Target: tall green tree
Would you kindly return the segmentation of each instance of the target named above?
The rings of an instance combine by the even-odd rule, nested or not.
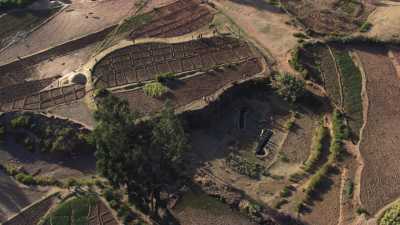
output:
[[[276,81],[277,93],[281,96],[286,100],[292,103],[296,101],[299,97],[303,96],[305,92],[305,84],[303,80],[296,79],[295,77],[288,74],[278,74],[276,78]]]
[[[160,194],[171,181],[175,181],[181,167],[184,154],[187,149],[188,143],[181,123],[174,113],[173,109],[169,106],[162,111],[160,117],[146,122],[135,122],[138,117],[136,114],[131,112],[126,101],[122,101],[111,95],[109,95],[99,100],[98,109],[94,115],[97,124],[92,134],[91,139],[96,147],[97,169],[104,176],[109,179],[114,186],[122,187],[126,187],[130,200],[134,201],[139,207],[146,211],[156,212],[158,208],[166,206],[161,199]]]

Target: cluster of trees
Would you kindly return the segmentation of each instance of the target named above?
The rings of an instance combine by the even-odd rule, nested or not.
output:
[[[161,192],[166,190],[167,186],[176,182],[180,175],[183,165],[184,155],[188,148],[188,141],[181,122],[176,116],[172,108],[168,104],[158,117],[148,121],[142,121],[138,120],[138,115],[130,111],[128,103],[117,98],[111,95],[108,95],[98,100],[98,108],[94,115],[97,124],[90,138],[91,142],[96,148],[97,169],[103,176],[107,178],[114,187],[126,187],[128,194],[129,200],[145,212],[157,215],[158,209],[166,207],[166,203],[161,197]]]
[[[10,121],[8,127],[11,129],[4,129],[8,132],[14,135],[19,143],[23,144],[25,148],[31,151],[38,149],[43,152],[56,153],[74,153],[74,152],[92,149],[92,147],[88,144],[87,139],[88,130],[78,128],[72,123],[58,119],[51,119],[30,113],[19,113],[14,115]]]
[[[277,89],[277,93],[281,96],[287,101],[292,103],[296,102],[297,99],[301,97],[305,94],[305,84],[303,80],[296,79],[295,77],[285,73],[283,74],[278,74],[275,79],[275,86]]]
[[[6,9],[22,7],[26,6],[32,3],[37,0],[0,0],[0,9]]]

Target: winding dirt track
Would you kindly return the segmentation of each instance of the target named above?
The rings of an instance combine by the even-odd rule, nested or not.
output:
[[[368,47],[368,49],[361,49],[356,51],[361,61],[365,71],[367,87],[367,93],[369,101],[368,114],[368,120],[363,131],[363,136],[360,145],[360,151],[364,160],[364,167],[361,174],[361,184],[360,197],[364,208],[371,214],[375,214],[378,210],[391,202],[400,195],[400,189],[398,189],[400,182],[400,171],[397,164],[400,160],[400,153],[398,149],[400,142],[400,105],[393,102],[400,98],[400,83],[393,65],[388,56],[386,48]]]

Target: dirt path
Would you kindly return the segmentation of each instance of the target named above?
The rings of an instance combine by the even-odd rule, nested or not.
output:
[[[340,108],[343,109],[344,97],[343,91],[343,87],[341,71],[340,72],[339,66],[332,50],[328,44],[327,47],[329,51],[333,61],[334,61],[336,72],[337,77],[338,77],[340,93],[340,98],[341,103],[340,104]]]

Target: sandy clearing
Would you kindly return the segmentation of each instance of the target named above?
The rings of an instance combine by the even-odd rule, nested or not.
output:
[[[376,11],[369,16],[368,21],[373,24],[371,31],[367,33],[367,36],[372,37],[377,37],[380,39],[386,40],[395,39],[400,40],[400,5],[392,5],[390,6],[381,6],[376,9]]]
[[[214,2],[220,10],[233,20],[233,21],[244,30],[249,37],[255,40],[274,57],[277,62],[279,69],[288,72],[294,72],[288,62],[290,50],[294,49],[297,44],[297,39],[292,35],[295,33],[300,31],[292,26],[285,23],[292,19],[286,14],[278,11],[266,3],[266,1],[260,0],[251,1],[247,0],[214,0]]]
[[[72,0],[72,3],[69,8],[61,13],[46,24],[34,32],[25,39],[12,46],[0,54],[0,62],[3,63],[15,59],[19,56],[25,56],[65,42],[93,32],[101,30],[109,26],[116,24],[133,10],[135,6],[135,1],[129,0],[114,0],[92,1]]]

